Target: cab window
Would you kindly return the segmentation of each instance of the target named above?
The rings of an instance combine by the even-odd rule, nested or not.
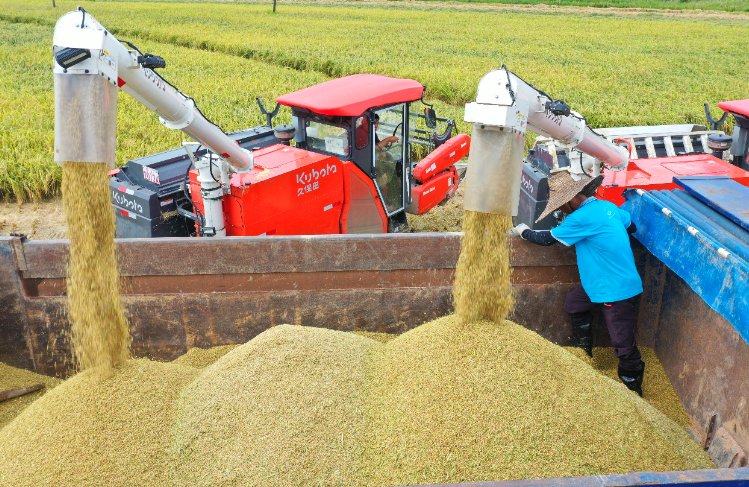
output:
[[[375,112],[374,120],[375,128],[373,149],[374,155],[375,181],[388,216],[404,208],[404,164],[405,154],[403,141],[404,117],[404,105],[400,105]]]
[[[306,139],[308,148],[314,150],[325,152],[335,155],[348,157],[349,153],[349,145],[348,131],[345,127],[323,123],[316,121],[308,121],[306,128]]]
[[[368,142],[369,132],[369,121],[366,116],[362,116],[356,119],[355,126],[356,148],[359,149],[366,147]]]

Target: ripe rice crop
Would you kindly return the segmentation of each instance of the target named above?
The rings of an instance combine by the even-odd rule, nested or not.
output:
[[[368,72],[415,79],[428,87],[427,98],[440,100],[437,113],[461,120],[464,103],[473,99],[481,76],[505,63],[519,75],[584,115],[593,127],[705,122],[702,103],[708,102],[716,113],[718,101],[746,98],[743,60],[749,47],[749,19],[739,15],[725,17],[667,16],[647,11],[636,15],[599,14],[562,10],[531,11],[467,8],[443,4],[373,5],[362,4],[332,5],[286,4],[274,15],[266,4],[144,2],[97,2],[85,5],[92,14],[117,36],[167,58],[164,75],[197,101],[206,114],[229,131],[265,122],[254,104],[254,97],[259,95],[269,104],[276,96],[337,76]],[[8,0],[0,14],[0,65],[0,194],[24,198],[39,197],[57,192],[60,171],[50,168],[53,124],[50,46],[53,25],[62,14],[75,9],[77,3],[63,0],[53,9],[47,0]],[[184,136],[161,127],[154,115],[124,94],[120,97],[118,165],[131,158],[178,146]],[[288,110],[276,122],[288,121]]]

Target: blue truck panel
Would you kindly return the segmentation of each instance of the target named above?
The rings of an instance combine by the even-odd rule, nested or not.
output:
[[[749,232],[749,188],[738,183],[732,179],[725,176],[696,176],[694,177],[686,177],[674,178],[674,182],[684,190]],[[749,243],[749,234],[746,234],[747,243]]]
[[[707,304],[730,322],[745,341],[749,342],[749,232],[735,221],[736,216],[749,209],[749,199],[731,200],[722,190],[727,184],[723,178],[683,178],[676,183],[690,188],[689,193],[683,190],[645,192],[632,190],[625,192],[626,201],[622,208],[629,212],[638,228],[635,237],[652,253],[688,284]]]

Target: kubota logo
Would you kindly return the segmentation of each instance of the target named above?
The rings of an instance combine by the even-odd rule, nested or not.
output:
[[[112,197],[115,202],[120,206],[126,208],[131,209],[138,212],[142,214],[143,212],[143,207],[138,203],[125,197],[122,193],[116,191],[112,191]]]
[[[328,164],[327,167],[320,170],[312,169],[312,173],[303,172],[297,175],[296,179],[298,184],[303,185],[297,188],[297,195],[300,196],[311,192],[320,188],[320,179],[330,174],[337,172],[337,168],[334,164],[332,166]]]
[[[297,184],[308,184],[321,178],[333,173],[337,173],[337,168],[334,164],[332,166],[328,164],[327,167],[319,171],[314,168],[311,173],[303,172],[301,174],[297,174]]]

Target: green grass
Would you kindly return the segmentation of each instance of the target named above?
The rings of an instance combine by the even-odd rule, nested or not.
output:
[[[428,86],[427,98],[439,101],[437,113],[461,120],[464,103],[472,100],[480,77],[504,62],[520,76],[584,114],[593,127],[704,122],[703,102],[709,102],[715,113],[717,101],[747,98],[746,55],[749,50],[749,18],[739,15],[723,18],[663,15],[651,13],[628,15],[546,12],[417,6],[394,3],[386,8],[362,3],[343,6],[286,4],[274,15],[268,4],[131,2],[95,2],[81,4],[119,38],[129,39],[143,50],[164,56],[168,63],[163,75],[197,100],[205,114],[230,131],[265,122],[253,100],[258,95],[269,104],[276,96],[332,78],[366,71],[414,79]],[[47,0],[9,0],[0,14],[0,113],[0,195],[30,199],[56,193],[60,174],[52,162],[53,108],[50,46],[54,23],[63,13],[75,9],[77,2],[59,0],[55,10]],[[183,135],[160,127],[156,117],[121,92],[118,122],[118,165],[134,157],[180,145]]]

